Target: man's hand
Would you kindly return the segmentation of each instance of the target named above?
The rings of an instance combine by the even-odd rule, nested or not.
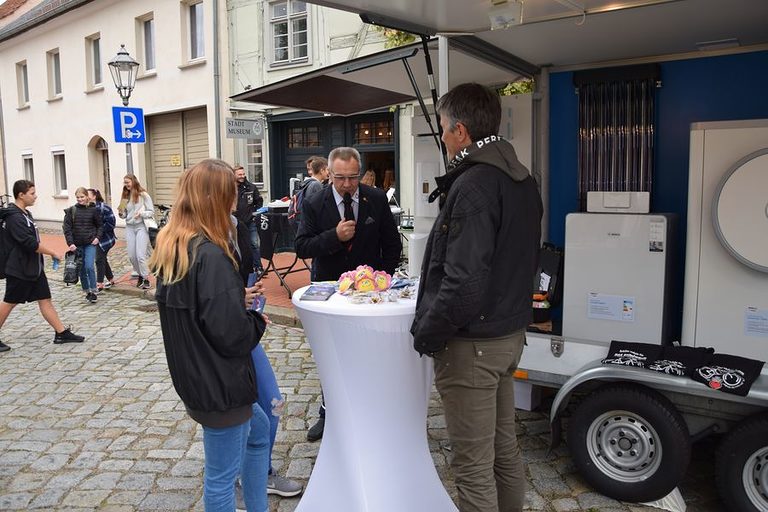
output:
[[[355,233],[355,226],[356,222],[352,220],[348,221],[342,220],[337,224],[336,229],[337,238],[342,242],[345,242],[350,240],[354,237]]]

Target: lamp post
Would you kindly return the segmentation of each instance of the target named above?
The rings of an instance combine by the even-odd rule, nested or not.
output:
[[[139,64],[136,60],[131,57],[125,48],[125,45],[122,45],[116,56],[108,63],[112,77],[114,83],[118,93],[122,100],[123,106],[128,106],[130,97],[135,85],[136,74]],[[130,143],[126,143],[126,161],[128,174],[133,174],[132,148]]]

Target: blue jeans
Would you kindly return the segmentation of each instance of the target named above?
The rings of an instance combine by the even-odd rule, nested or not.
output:
[[[204,474],[204,504],[206,512],[231,512],[235,510],[235,499],[234,490],[236,477],[240,474],[246,507],[249,512],[268,512],[268,505],[266,488],[269,463],[269,421],[260,407],[254,404],[252,417],[249,421],[239,425],[223,428],[212,428],[203,426],[203,441],[205,457]]]
[[[272,450],[275,440],[279,422],[282,413],[284,402],[279,389],[274,372],[269,361],[262,345],[260,344],[253,349],[251,354],[256,374],[256,381],[258,393],[258,405],[267,417],[270,424],[269,438],[270,442],[269,449],[269,471],[271,475],[272,469],[271,462]]]
[[[86,291],[95,290],[97,289],[96,280],[95,263],[96,251],[96,245],[86,245],[78,248],[82,253],[82,264],[80,274],[80,278],[82,289]]]
[[[260,252],[260,243],[257,222],[253,221],[249,226],[249,230],[251,246],[253,254],[254,268],[261,269],[262,267]]]

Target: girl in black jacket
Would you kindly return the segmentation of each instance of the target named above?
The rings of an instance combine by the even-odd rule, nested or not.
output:
[[[233,237],[230,210],[236,191],[232,168],[221,160],[204,160],[180,176],[174,212],[165,228],[160,231],[149,265],[157,277],[156,294],[168,366],[174,386],[191,417],[203,426],[203,439],[205,455],[204,502],[206,510],[235,510],[234,482],[242,466],[242,483],[247,510],[263,512],[268,508],[266,487],[269,462],[269,420],[261,408],[254,404],[257,400],[256,379],[251,353],[264,332],[266,324],[261,314],[244,309],[244,289],[230,241]]]
[[[80,251],[82,256],[82,263],[80,275],[81,286],[86,293],[85,299],[93,304],[97,299],[97,287],[95,265],[96,249],[103,234],[102,227],[103,223],[101,213],[93,203],[89,202],[87,188],[80,187],[74,192],[78,203],[65,210],[63,229],[69,251]]]

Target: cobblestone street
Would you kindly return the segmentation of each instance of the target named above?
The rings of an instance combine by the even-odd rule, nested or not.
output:
[[[202,431],[187,415],[172,386],[165,361],[159,323],[153,301],[111,292],[103,293],[96,304],[86,304],[79,288],[65,288],[58,272],[50,277],[54,302],[65,324],[87,337],[83,344],[53,345],[53,330],[42,320],[36,305],[18,305],[0,333],[0,338],[13,348],[0,356],[0,500],[0,510],[202,510]],[[320,444],[306,442],[306,431],[318,414],[320,386],[310,349],[301,329],[272,325],[263,341],[287,403],[275,448],[274,465],[279,473],[307,482]],[[619,503],[591,491],[575,472],[564,444],[548,454],[549,427],[544,414],[519,412],[518,431],[528,470],[527,508],[545,511],[638,511],[655,509]],[[428,421],[430,444],[436,466],[451,495],[456,497],[446,460],[450,454],[441,408],[434,393]],[[711,488],[711,480],[705,478],[701,485],[695,483],[682,491],[691,504],[688,510],[701,512],[719,510],[713,495],[690,490]],[[299,499],[270,497],[271,512],[293,511]],[[129,269],[119,251],[113,258],[115,268]]]

